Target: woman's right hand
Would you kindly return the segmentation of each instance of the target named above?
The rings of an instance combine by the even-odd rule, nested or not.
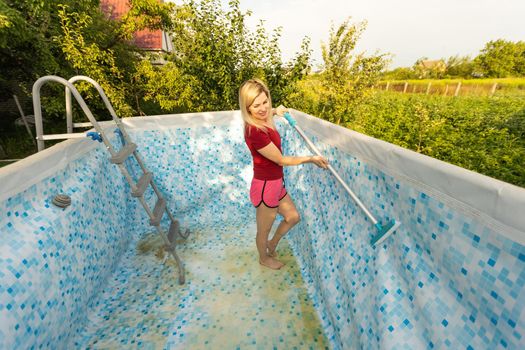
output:
[[[280,117],[284,116],[285,113],[289,111],[288,108],[284,107],[283,105],[279,105],[278,107],[274,109],[274,115],[280,116]]]
[[[312,156],[311,158],[311,162],[313,163],[317,166],[321,168],[326,169],[328,168],[328,161],[326,158],[319,156]]]

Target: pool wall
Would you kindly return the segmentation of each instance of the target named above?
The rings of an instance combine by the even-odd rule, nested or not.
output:
[[[395,218],[403,223],[397,233],[375,249],[368,244],[374,232],[369,222],[328,172],[309,165],[285,168],[287,187],[301,213],[302,221],[288,236],[326,333],[334,349],[519,348],[523,345],[524,309],[523,287],[525,283],[525,220],[525,190],[435,160],[330,124],[296,111],[298,122],[378,219]],[[111,165],[101,145],[91,141],[69,140],[0,171],[1,241],[0,275],[2,279],[0,310],[0,348],[65,348],[87,321],[86,312],[94,303],[107,278],[132,240],[151,230],[141,206],[129,194],[129,188],[115,166]],[[255,220],[248,199],[248,187],[251,175],[251,159],[242,138],[242,127],[238,111],[199,114],[134,118],[125,121],[147,164],[166,197],[175,216],[182,219],[183,226],[193,227],[201,222],[223,222],[234,216],[245,215],[247,220]],[[278,122],[286,153],[304,155],[309,153],[303,141],[285,122]],[[53,195],[60,192],[71,194],[73,205],[63,211],[50,204]],[[137,175],[139,170],[129,161],[128,168]],[[151,192],[147,200],[153,205]]]
[[[48,348],[55,349],[66,348],[71,338],[86,323],[86,315],[107,277],[115,268],[130,239],[134,233],[128,219],[129,215],[128,204],[131,199],[124,189],[127,185],[115,167],[109,163],[101,148],[93,148],[88,152],[83,152],[82,157],[71,161],[64,155],[69,144],[61,144],[38,155],[41,159],[32,164],[31,157],[16,165],[15,173],[9,174],[12,179],[27,170],[35,177],[54,166],[46,161],[46,154],[52,158],[58,151],[62,156],[55,158],[69,161],[57,166],[53,173],[38,182],[0,202],[1,219],[0,264],[1,285],[0,290],[0,349],[12,349]],[[66,193],[72,198],[72,205],[63,211],[50,203],[57,193]],[[11,169],[3,169],[3,174]]]
[[[129,244],[139,236],[154,231],[149,224],[149,219],[138,201],[130,196],[129,187],[117,167],[110,163],[103,144],[87,140],[69,140],[52,147],[0,171],[0,227],[2,238],[0,242],[0,274],[2,281],[0,288],[0,349],[38,348],[69,349],[74,339],[88,322],[87,313],[97,302],[97,297]],[[202,223],[223,222],[240,212],[249,212],[249,220],[255,220],[250,205],[244,198],[251,170],[250,157],[248,151],[236,152],[241,126],[232,116],[231,112],[154,119],[138,118],[129,130],[150,170],[154,171],[157,183],[165,195],[176,218],[184,218],[183,227],[195,227]],[[64,192],[71,197],[72,205],[63,211],[51,203],[54,196]],[[120,140],[113,132],[112,123],[106,123],[106,133],[116,148],[120,148]],[[137,180],[140,174],[137,164],[128,159],[125,165]],[[146,194],[147,202],[153,207],[155,198],[151,189]],[[222,150],[211,146],[210,142],[222,145]],[[165,228],[169,225],[167,215],[162,222]]]
[[[523,346],[525,264],[524,231],[525,193],[523,189],[488,178],[353,132],[296,112],[302,126],[336,168],[375,215],[384,221],[393,218],[403,223],[397,233],[375,249],[368,244],[375,231],[371,224],[342,188],[328,172],[313,168],[288,168],[288,182],[301,210],[303,219],[295,234],[290,236],[315,305],[319,308],[324,327],[335,348],[342,349],[372,348],[399,349],[465,348],[472,349],[519,348]],[[284,128],[285,149],[305,154],[305,143],[289,128]]]

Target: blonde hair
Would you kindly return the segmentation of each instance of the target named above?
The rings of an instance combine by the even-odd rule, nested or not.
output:
[[[261,80],[257,79],[251,79],[244,82],[241,86],[239,90],[239,104],[241,112],[242,117],[247,128],[250,125],[258,128],[263,130],[263,131],[267,132],[267,128],[257,119],[252,116],[249,110],[254,101],[261,93],[265,93],[269,101],[269,117],[273,116],[272,115],[272,104],[270,92],[268,88]],[[272,117],[267,120],[272,127],[275,127]]]

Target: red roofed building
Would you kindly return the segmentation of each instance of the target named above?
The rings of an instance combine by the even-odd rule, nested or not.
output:
[[[148,51],[161,52],[169,52],[173,51],[172,47],[172,43],[168,34],[161,30],[152,31],[145,29],[147,30],[142,30],[135,33],[133,43],[140,48]],[[108,15],[110,19],[119,19],[130,9],[129,0],[101,0],[100,4],[102,11]],[[158,1],[162,2],[164,1],[160,0]]]

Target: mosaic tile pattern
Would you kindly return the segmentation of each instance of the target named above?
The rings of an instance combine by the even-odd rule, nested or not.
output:
[[[192,236],[186,241],[180,241],[180,254],[187,267],[187,283],[180,287],[176,281],[176,268],[170,259],[164,267],[155,255],[161,241],[153,238],[150,250],[143,254],[137,254],[134,244],[125,254],[118,268],[101,294],[96,307],[89,317],[88,325],[75,342],[76,348],[109,349],[119,348],[156,349],[242,349],[248,348],[271,349],[319,349],[328,348],[328,342],[324,335],[315,310],[308,297],[298,266],[286,242],[279,248],[279,253],[286,266],[283,270],[275,272],[257,264],[256,250],[254,244],[254,224],[239,220],[211,226],[192,227]]]
[[[251,157],[244,144],[240,144],[241,127],[233,128],[212,126],[205,127],[171,130],[131,131],[130,135],[136,141],[145,160],[149,158],[148,167],[155,173],[155,179],[171,207],[173,213],[182,218],[185,224],[190,225],[205,222],[211,223],[231,220],[233,214],[251,209],[251,204],[246,199],[249,194],[249,185],[252,173]],[[148,231],[147,219],[141,215],[142,207],[136,202],[131,204],[131,210],[135,210],[134,225]],[[154,197],[151,190],[146,195],[150,204],[154,204]],[[140,173],[138,168],[131,165],[133,172]],[[167,217],[164,222],[168,226]]]
[[[525,248],[456,209],[453,204],[432,197],[336,149],[315,142],[321,146],[323,152],[358,195],[383,222],[393,218],[402,222],[401,229],[379,247],[372,249],[368,243],[374,232],[369,222],[329,173],[313,168],[307,170],[287,168],[288,183],[293,183],[292,192],[302,212],[303,220],[297,230],[307,234],[291,236],[295,254],[301,262],[303,272],[315,305],[319,310],[324,327],[335,349],[361,348],[374,349],[484,349],[507,348],[518,349],[524,347],[524,320]],[[291,129],[284,128],[285,148],[304,154],[306,147]]]
[[[328,342],[319,333],[312,312],[305,312],[306,295],[300,288],[300,275],[290,269],[279,275],[284,288],[271,295],[297,301],[274,307],[267,299],[257,300],[260,309],[249,303],[260,296],[267,284],[258,288],[251,281],[266,277],[256,264],[250,264],[253,226],[242,216],[253,212],[247,197],[251,171],[250,156],[242,141],[241,128],[213,127],[131,132],[176,216],[198,234],[180,246],[182,260],[188,261],[187,285],[180,287],[166,276],[175,271],[172,265],[164,268],[151,256],[135,256],[134,245],[141,236],[151,230],[141,206],[127,194],[128,186],[100,148],[71,163],[61,172],[0,204],[0,348],[147,348],[220,348],[321,348],[327,345],[335,349],[523,349],[524,321],[525,247],[509,240],[475,218],[461,212],[452,202],[434,197],[335,148],[315,142],[357,194],[380,220],[399,219],[403,224],[397,233],[375,249],[368,244],[374,232],[369,222],[328,172],[307,165],[285,169],[287,186],[304,220],[289,234],[288,240]],[[294,131],[280,123],[284,149],[290,154],[308,154],[304,144]],[[70,193],[74,205],[64,211],[49,204],[56,192]],[[216,251],[212,242],[236,242]],[[260,334],[263,329],[273,330],[274,338],[268,339]],[[288,250],[283,250],[290,267],[294,261]],[[137,179],[138,169],[128,161],[128,167]],[[238,296],[232,284],[249,294]],[[150,192],[147,199],[153,206],[154,196]],[[226,340],[218,334],[233,334]],[[239,310],[229,306],[241,302]],[[242,326],[246,333],[236,332]],[[226,311],[215,306],[228,306]]]
[[[128,228],[126,224],[128,198],[125,193],[123,180],[111,165],[101,161],[106,156],[99,149],[81,160],[68,165],[63,171],[0,204],[0,321],[0,349],[61,348],[76,331],[79,324],[83,325],[86,314],[94,297],[103,285],[129,243]],[[72,205],[63,211],[50,203],[56,193],[67,193],[72,199]]]

